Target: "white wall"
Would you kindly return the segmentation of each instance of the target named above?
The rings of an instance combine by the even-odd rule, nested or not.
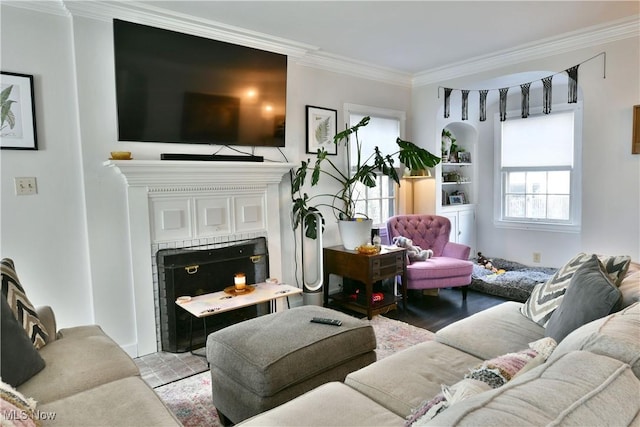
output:
[[[14,259],[19,277],[33,303],[37,305],[51,305],[56,311],[58,323],[61,327],[94,322],[93,305],[88,259],[82,173],[81,153],[78,135],[77,107],[74,101],[76,89],[73,65],[72,36],[68,18],[9,7],[1,5],[1,34],[2,71],[34,75],[38,151],[0,150],[1,182],[1,199],[0,256]],[[13,179],[18,176],[32,176],[37,178],[38,195],[15,196]]]
[[[416,88],[413,97],[413,115],[426,118],[414,126],[414,134],[430,138],[431,144],[426,148],[439,149],[443,97],[438,98],[437,85],[456,88],[474,87],[479,82],[513,74],[534,71],[561,71],[606,50],[606,79],[603,79],[602,57],[586,63],[579,67],[580,100],[583,100],[584,114],[583,125],[582,231],[576,234],[503,229],[493,226],[493,202],[496,196],[493,185],[493,114],[497,111],[496,90],[489,93],[486,122],[477,122],[477,93],[470,94],[470,121],[476,120],[480,135],[477,164],[479,169],[477,218],[477,248],[487,256],[505,258],[531,265],[533,251],[542,253],[541,265],[559,266],[579,251],[631,255],[635,261],[640,258],[640,156],[631,153],[632,106],[640,102],[639,39],[626,39],[617,42],[528,62],[458,79]],[[553,86],[554,102],[566,102],[567,94],[566,86]],[[511,89],[507,109],[519,109],[519,88]],[[460,120],[459,104],[452,102],[450,120]],[[452,98],[461,96],[455,90]],[[502,87],[498,85],[486,88]]]
[[[35,75],[38,133],[41,150],[24,152],[7,150],[0,152],[1,178],[1,256],[13,258],[33,303],[53,305],[61,327],[96,322],[130,353],[135,354],[135,333],[124,180],[102,164],[114,149],[131,150],[137,159],[158,158],[161,152],[207,152],[209,147],[117,142],[111,23],[77,16],[73,18],[2,5],[2,70]],[[556,266],[579,249],[609,253],[628,253],[639,260],[640,156],[630,155],[631,106],[639,103],[638,40],[624,40],[613,44],[522,64],[446,83],[454,87],[493,77],[532,70],[558,70],[571,66],[606,48],[608,79],[603,80],[597,65],[580,67],[580,83],[585,97],[585,123],[583,233],[565,246],[561,237],[506,232],[497,236],[489,218],[480,217],[479,247],[489,255],[527,261],[533,248],[543,253],[543,263]],[[409,89],[307,67],[290,60],[287,104],[287,145],[283,153],[294,164],[307,157],[305,135],[305,104],[337,109],[339,118],[343,116],[342,105],[350,103],[407,111],[407,138],[436,153],[440,148],[436,116],[442,100],[437,98],[437,84]],[[289,185],[286,181],[281,186],[283,280],[294,283],[294,238],[287,221],[290,210]],[[17,197],[12,190],[14,176],[37,176],[39,195]],[[336,226],[329,221],[324,246],[340,243]],[[285,160],[276,149],[262,148],[257,153],[273,160]]]
[[[77,16],[67,17],[2,6],[3,70],[36,74],[39,132],[43,139],[41,150],[36,152],[2,151],[2,256],[13,257],[29,293],[36,304],[52,304],[62,327],[95,322],[131,354],[136,354],[135,318],[127,224],[126,188],[123,178],[102,164],[113,150],[131,150],[135,159],[157,159],[162,152],[212,153],[211,147],[168,144],[126,143],[117,142],[117,131],[112,31],[110,22]],[[255,153],[271,160],[297,162],[312,155],[306,154],[305,105],[314,105],[338,110],[338,117],[343,118],[342,106],[346,102],[407,111],[410,107],[411,89],[319,70],[301,65],[290,59],[288,76],[286,145],[281,154],[276,148],[258,148]],[[290,202],[290,185],[287,176],[281,186],[282,242],[284,281],[295,284],[293,233],[289,224]],[[40,195],[16,197],[11,191],[12,176],[38,176],[40,187]],[[330,221],[325,238],[326,244],[339,244],[337,226]]]

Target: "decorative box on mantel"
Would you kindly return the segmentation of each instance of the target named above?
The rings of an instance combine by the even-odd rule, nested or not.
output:
[[[127,185],[129,231],[133,273],[136,324],[139,355],[155,352],[157,348],[155,301],[148,296],[154,295],[152,246],[161,243],[193,241],[216,238],[240,239],[250,235],[266,235],[270,254],[269,265],[270,274],[274,277],[282,277],[282,262],[280,254],[280,231],[279,186],[283,177],[295,164],[279,163],[139,160],[111,161],[104,162],[105,166],[113,168],[124,177]]]

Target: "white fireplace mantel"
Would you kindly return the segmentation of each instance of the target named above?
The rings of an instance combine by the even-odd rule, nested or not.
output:
[[[281,277],[282,265],[280,254],[280,202],[279,186],[285,174],[295,165],[291,163],[259,162],[165,161],[161,160],[111,160],[104,162],[104,166],[112,168],[124,177],[127,187],[128,230],[131,255],[131,276],[133,287],[138,356],[157,352],[156,327],[156,319],[151,246],[152,242],[150,199],[158,192],[176,194],[194,192],[216,194],[220,192],[232,193],[239,189],[255,190],[262,193],[266,204],[264,208],[265,224],[270,254],[270,271],[273,277]]]
[[[125,178],[129,186],[150,186],[207,184],[211,185],[256,184],[279,184],[284,174],[296,165],[289,163],[265,162],[227,162],[193,161],[136,160],[109,160],[104,163],[105,166],[112,167],[119,171]]]

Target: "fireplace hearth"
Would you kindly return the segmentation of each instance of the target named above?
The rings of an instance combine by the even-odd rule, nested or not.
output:
[[[190,337],[194,348],[202,347],[206,342],[204,321],[209,333],[238,322],[249,319],[268,312],[268,303],[236,310],[207,317],[203,319],[192,319],[190,314],[176,305],[175,300],[180,296],[195,296],[223,290],[233,284],[234,275],[240,272],[245,273],[247,284],[264,282],[269,275],[268,252],[266,238],[259,238],[229,242],[222,247],[210,248],[192,247],[176,249],[160,249],[156,255],[158,274],[158,297],[160,338],[162,350],[170,352],[183,352],[189,350]]]

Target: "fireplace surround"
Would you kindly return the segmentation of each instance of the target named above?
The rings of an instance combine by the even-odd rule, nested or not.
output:
[[[279,187],[283,177],[295,164],[289,163],[278,163],[139,160],[120,161],[112,160],[104,162],[104,166],[112,168],[124,177],[127,190],[128,229],[131,261],[132,293],[134,297],[137,356],[155,352],[161,347],[158,327],[159,315],[156,264],[155,257],[158,250],[170,248],[181,248],[198,245],[220,245],[230,241],[266,236],[269,255],[269,275],[277,278],[282,277],[280,214],[280,194]]]
[[[267,313],[269,308],[267,303],[247,307],[211,316],[195,321],[189,313],[174,304],[179,295],[196,296],[214,292],[222,291],[231,284],[236,273],[241,272],[246,275],[246,284],[263,283],[269,275],[268,257],[266,239],[262,237],[253,239],[230,242],[221,247],[211,248],[194,247],[177,249],[161,249],[156,254],[158,277],[158,290],[157,301],[159,308],[158,328],[160,333],[161,350],[171,352],[182,352],[203,346],[206,341],[205,331],[212,332],[235,323]]]

